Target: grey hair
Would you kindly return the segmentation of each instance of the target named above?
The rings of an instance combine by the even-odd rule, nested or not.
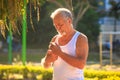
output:
[[[55,16],[59,14],[66,18],[69,18],[73,20],[72,14],[71,11],[65,8],[59,8],[57,9],[52,13],[50,17],[51,17],[53,20]]]

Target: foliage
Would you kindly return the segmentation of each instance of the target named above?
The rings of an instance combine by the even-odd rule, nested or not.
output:
[[[90,1],[90,0],[76,0],[76,1],[73,1],[73,0],[47,0],[52,3],[55,4],[56,6],[58,6],[58,7],[63,7],[69,9],[71,12],[73,16],[73,19],[74,19],[73,24],[76,29],[76,26],[77,26],[79,20],[81,20],[83,16],[88,9],[88,8],[90,8],[90,6],[91,5],[90,2],[93,0]],[[77,11],[76,13],[75,11]],[[78,9],[76,10],[76,9]]]
[[[99,30],[99,28],[97,22],[99,20],[95,19],[97,18],[97,16],[94,10],[91,10],[90,9],[97,6],[95,3],[97,3],[93,0],[80,0],[76,1],[70,0],[36,0],[26,0],[28,1],[27,8],[27,40],[28,46],[30,45],[35,46],[33,45],[38,45],[35,47],[39,48],[42,47],[46,48],[49,43],[50,39],[56,34],[56,32],[53,26],[52,21],[49,16],[50,16],[50,13],[55,9],[59,7],[65,7],[71,10],[73,14],[74,20],[74,24],[79,31],[83,32],[87,35],[88,35],[90,42],[97,39],[98,34]],[[21,23],[22,17],[23,7],[23,1],[19,0],[20,1],[13,0],[15,1],[9,2],[10,6],[11,4],[15,4],[15,7],[11,6],[12,7],[10,11],[7,12],[7,10],[9,9],[5,8],[9,6],[5,5],[7,6],[1,9],[4,9],[5,11],[6,17],[3,19],[5,23],[6,18],[7,16],[9,20],[9,17],[8,12],[12,12],[9,14],[12,15],[10,19],[10,21],[13,21],[12,26],[13,31],[16,30],[19,32],[19,36],[20,36],[22,40],[21,34],[22,30],[22,21]],[[88,18],[92,19],[93,18],[93,20],[89,21],[88,22]],[[94,34],[96,36],[89,37]],[[7,0],[0,0],[5,2]],[[18,11],[13,11],[16,10]],[[94,17],[90,17],[91,16],[92,16]],[[13,20],[14,18],[14,22]],[[5,24],[7,24],[6,22]],[[52,3],[54,4],[51,4]],[[14,12],[16,13],[13,13]],[[13,16],[14,15],[16,16]],[[87,23],[89,24],[86,24]]]
[[[29,19],[30,21],[29,17],[29,13],[27,19],[28,21],[28,25],[27,40],[28,46],[32,44],[33,47],[35,45],[36,48],[47,48],[47,46],[49,43],[49,42],[51,39],[56,33],[54,26],[53,28],[53,23],[49,16],[50,16],[51,11],[52,13],[53,7],[54,6],[50,6],[52,5],[46,2],[42,7],[41,5],[41,12],[40,10],[41,15],[41,19],[38,23],[35,15],[36,12],[33,10],[32,12],[34,13],[32,15],[35,17],[32,17],[33,22],[34,26],[34,32],[33,29],[32,30],[31,25]],[[28,11],[29,12],[29,8]]]
[[[42,6],[41,5],[41,10],[40,15],[41,13],[41,18],[40,22],[37,22],[36,17],[37,16],[32,17],[33,23],[34,23],[35,33],[31,28],[31,26],[29,22],[30,22],[29,14],[28,15],[28,28],[29,26],[28,35],[28,43],[32,43],[36,45],[37,43],[42,49],[43,45],[46,48],[49,43],[50,39],[56,34],[55,28],[53,26],[52,21],[49,16],[52,12],[53,11],[61,5],[61,7],[67,7],[68,9],[67,4],[70,4],[66,2],[68,1],[66,0],[55,0],[57,1],[53,0],[48,0],[48,2],[44,2],[46,3]],[[98,17],[99,17],[95,10],[96,9],[89,7],[91,8],[87,9],[89,11],[85,11],[84,16],[80,16],[83,18],[78,19],[78,22],[76,26],[77,30],[82,32],[86,34],[89,38],[90,42],[96,40],[97,40],[97,38],[99,34],[100,28],[98,22]],[[87,5],[87,3],[84,3],[84,0],[81,4],[80,1],[74,1],[72,6],[73,10],[72,14],[73,12],[74,14],[72,15],[76,15],[74,17],[75,19],[74,20],[78,18],[77,15],[80,15],[78,14],[82,13],[82,11],[78,12],[81,6],[82,7],[86,7]],[[98,6],[95,4],[95,0],[94,2],[91,0],[91,3],[90,4],[94,6]],[[33,11],[33,15],[36,14],[36,11],[34,14],[34,9]],[[32,35],[34,38],[31,39]],[[28,13],[29,13],[29,9],[28,8]],[[78,3],[77,4],[77,5],[74,4]],[[81,9],[84,10],[84,9],[85,8]],[[91,20],[88,19],[90,18]],[[83,6],[82,4],[83,2]],[[54,4],[51,4],[52,3]],[[60,4],[57,4],[58,3]],[[95,36],[92,36],[93,35]],[[37,37],[34,37],[35,36]]]
[[[44,80],[47,80],[47,78],[51,78],[53,77],[49,75],[52,75],[52,70],[50,69],[45,69],[39,66],[35,66],[29,65],[25,66],[19,65],[0,65],[0,79],[17,79],[15,78],[22,79],[20,78],[25,79],[29,79],[36,80],[37,78],[37,76],[42,76],[38,78],[40,78]],[[17,75],[19,76],[15,76],[15,74]],[[11,75],[12,73],[12,77]]]
[[[98,22],[99,16],[95,11],[96,10],[90,9],[88,9],[88,10],[81,20],[79,22],[77,28],[77,30],[85,34],[86,36],[87,34],[88,40],[90,45],[89,45],[91,49],[96,47],[97,45],[97,42],[100,30],[100,26]],[[94,46],[95,44],[96,46]]]
[[[16,32],[20,34],[19,27],[18,25],[20,25],[21,28],[22,20],[22,16],[24,12],[25,14],[26,10],[25,11],[26,7],[26,4],[29,3],[34,6],[34,8],[37,12],[37,17],[38,21],[40,17],[39,10],[40,12],[40,6],[42,6],[45,2],[47,0],[11,0],[13,1],[9,0],[0,0],[0,29],[3,36],[5,36],[5,33],[7,29],[9,31],[10,30],[9,27],[9,23],[10,23],[12,27],[12,31],[15,35],[16,33]]]
[[[112,7],[110,8],[109,13],[108,11],[109,16],[114,16],[114,18],[119,19],[120,17],[120,1],[118,2],[117,2],[114,0],[110,0],[109,3],[110,3]]]
[[[120,1],[118,2],[114,0],[110,0],[109,2],[111,5],[111,7],[109,11],[108,12],[108,16],[115,18],[114,19],[114,32],[118,31],[117,30],[117,20],[119,20],[120,18]],[[116,38],[116,35],[113,36],[115,41]]]
[[[0,78],[1,80],[6,79],[20,79],[35,80],[52,80],[52,68],[46,69],[40,66],[26,65],[27,66],[17,65],[0,65]],[[114,71],[98,70],[88,69],[84,69],[84,72],[85,80],[119,80],[120,78],[120,72],[118,71]]]
[[[86,69],[84,73],[85,73],[85,80],[91,80],[89,79],[96,80],[119,80],[120,78],[120,72],[118,71],[109,71],[103,70],[99,70],[87,69],[89,70]]]

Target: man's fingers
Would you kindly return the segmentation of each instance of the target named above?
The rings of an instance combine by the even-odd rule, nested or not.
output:
[[[51,42],[49,46],[50,49],[52,50],[54,48],[55,44],[54,42]]]
[[[52,54],[52,50],[49,49],[47,52],[47,55],[51,55]]]

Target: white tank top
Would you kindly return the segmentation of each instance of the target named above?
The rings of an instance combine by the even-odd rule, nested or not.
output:
[[[84,80],[83,72],[84,71],[80,69],[72,66],[65,62],[62,58],[58,57],[58,59],[54,62],[53,67],[53,80]],[[70,55],[75,56],[76,54],[76,43],[77,39],[80,34],[80,32],[76,32],[72,38],[66,45],[62,46],[60,46],[61,50],[66,53]],[[56,42],[58,45],[58,41],[56,37]]]

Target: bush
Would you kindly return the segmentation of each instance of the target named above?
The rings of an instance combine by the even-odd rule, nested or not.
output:
[[[39,66],[25,65],[27,66],[17,65],[0,65],[0,80],[11,80],[9,79],[16,80],[16,79],[23,80],[52,80],[52,68],[46,69],[42,68],[44,67]],[[85,80],[120,80],[120,72],[116,71],[111,71],[101,70],[85,69],[84,68],[84,72]]]
[[[120,72],[116,71],[112,71],[100,70],[94,70],[90,69],[92,70],[88,69],[86,69],[84,70],[85,80],[120,80]]]
[[[0,80],[6,79],[4,80],[13,79],[22,79],[27,80],[25,79],[30,80],[28,79],[33,80],[37,80],[38,77],[39,79],[40,80],[49,80],[50,79],[51,80],[52,76],[52,69],[45,69],[40,66],[33,66],[29,65],[25,66],[19,65],[0,65]],[[17,75],[19,76],[16,76]]]

